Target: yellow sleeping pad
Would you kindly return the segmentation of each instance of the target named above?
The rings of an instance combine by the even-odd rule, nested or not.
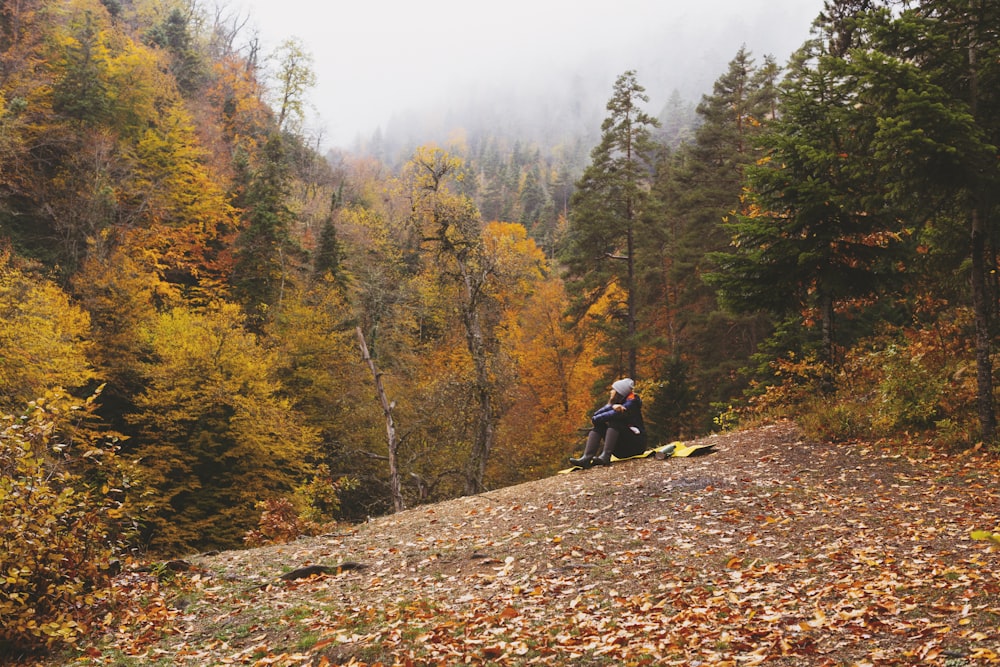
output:
[[[634,456],[621,458],[613,455],[611,458],[612,462],[644,458],[652,456],[658,460],[675,457],[688,457],[697,452],[704,452],[715,445],[712,443],[707,443],[690,445],[686,445],[680,441],[676,441],[653,449],[648,449],[642,453]],[[557,474],[565,474],[579,470],[584,470],[579,466],[573,466],[562,470],[559,470]]]

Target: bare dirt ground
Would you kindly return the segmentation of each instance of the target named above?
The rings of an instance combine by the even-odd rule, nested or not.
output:
[[[793,424],[783,423],[705,439],[714,446],[700,457],[631,460],[414,509],[281,546],[192,557],[190,570],[149,582],[149,574],[125,573],[120,586],[148,586],[144,610],[123,620],[116,634],[98,638],[62,663],[80,665],[754,665],[1000,665],[1000,554],[990,542],[970,539],[971,530],[996,530],[1000,524],[997,455],[974,451],[952,457],[866,446],[804,442]],[[284,582],[278,577],[304,565],[326,565],[326,574]]]

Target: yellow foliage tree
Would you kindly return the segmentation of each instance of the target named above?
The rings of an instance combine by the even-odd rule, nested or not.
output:
[[[96,377],[88,359],[90,322],[86,313],[72,302],[58,286],[18,267],[12,259],[9,249],[0,252],[0,397],[0,404],[5,410],[17,405],[23,405],[57,387],[81,388]]]
[[[146,333],[153,360],[144,366],[146,390],[136,400],[138,411],[133,417],[138,445],[135,449],[149,486],[154,490],[150,520],[151,544],[155,550],[174,553],[193,548],[236,547],[245,533],[256,526],[256,502],[287,494],[303,479],[317,451],[317,430],[306,425],[274,377],[278,362],[274,351],[265,349],[255,336],[246,332],[241,308],[233,304],[218,304],[199,313],[179,306],[159,316]]]
[[[362,365],[355,340],[350,307],[332,282],[322,281],[305,291],[299,291],[286,295],[282,308],[268,328],[268,332],[275,345],[276,376],[308,423],[322,434],[323,448],[322,455],[335,460],[343,452],[341,448],[351,440],[356,448],[360,423],[369,419],[377,421],[374,405],[368,398],[374,394]]]
[[[246,62],[233,56],[228,56],[215,63],[212,72],[212,81],[206,91],[206,98],[218,115],[217,120],[231,150],[231,159],[237,158],[236,151],[244,155],[253,155],[266,138],[268,124],[273,114],[263,99],[262,88]]]
[[[192,119],[181,100],[173,99],[158,118],[155,126],[146,128],[135,145],[135,152],[139,167],[134,187],[145,193],[150,222],[160,222],[174,226],[198,223],[203,230],[211,231],[218,227],[232,223],[233,212],[218,181],[205,166],[206,151],[199,145]]]
[[[134,150],[137,165],[131,188],[144,201],[140,207],[144,212],[144,231],[133,232],[131,240],[157,251],[160,275],[183,286],[186,297],[194,303],[204,305],[227,280],[232,268],[230,245],[238,224],[236,214],[217,178],[204,163],[207,155],[196,135],[192,119],[179,97],[170,101],[156,123],[144,131]]]
[[[93,343],[91,356],[100,376],[108,383],[101,400],[119,406],[130,404],[132,396],[143,390],[142,359],[150,359],[151,351],[146,333],[158,317],[158,309],[168,309],[179,305],[183,302],[177,288],[159,278],[163,268],[160,254],[153,243],[145,244],[146,234],[139,229],[134,231],[108,253],[89,257],[71,282],[76,300],[90,316]],[[119,407],[112,418],[119,419],[127,408]]]
[[[503,402],[503,395],[512,378],[507,353],[500,343],[501,325],[512,305],[519,303],[528,287],[540,277],[545,257],[527,238],[522,226],[508,224],[484,225],[474,204],[467,196],[454,192],[454,185],[465,178],[464,164],[460,159],[434,147],[419,148],[404,171],[412,208],[410,223],[419,235],[425,254],[424,269],[436,276],[441,290],[447,295],[457,317],[454,327],[464,333],[466,349],[472,364],[466,390],[474,403],[471,444],[465,470],[465,493],[477,493],[483,490],[483,481],[491,450],[496,442],[496,429]]]

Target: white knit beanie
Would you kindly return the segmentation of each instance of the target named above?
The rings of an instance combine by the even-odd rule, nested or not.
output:
[[[627,398],[632,392],[634,388],[634,382],[629,378],[623,378],[613,383],[612,388],[620,395]]]

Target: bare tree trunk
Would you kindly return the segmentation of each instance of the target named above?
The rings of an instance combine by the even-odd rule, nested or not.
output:
[[[383,373],[378,372],[374,361],[370,356],[361,327],[357,327],[356,332],[363,359],[372,373],[375,383],[377,395],[385,417],[386,423],[390,480],[390,487],[394,510],[398,512],[405,509],[401,491],[397,454],[399,444],[396,434],[392,412],[395,405],[388,400],[381,378]]]
[[[627,375],[631,378],[636,378],[637,356],[635,286],[635,263],[634,240],[635,210],[633,198],[631,194],[626,199],[627,269],[627,329],[628,341],[627,345],[628,361]],[[633,125],[630,112],[628,121],[627,142],[627,162],[631,165],[633,161]],[[629,105],[631,109],[631,99]]]
[[[836,385],[833,370],[837,362],[836,347],[836,329],[834,299],[830,294],[823,294],[820,298],[822,322],[822,344],[824,367],[821,383],[823,393],[832,393]]]
[[[478,300],[476,296],[479,286],[474,284],[468,268],[463,261],[458,260],[466,293],[465,303],[461,305],[466,332],[467,345],[475,370],[475,397],[479,413],[475,437],[465,471],[465,493],[471,495],[482,492],[486,466],[495,438],[495,418],[492,400],[493,396],[493,384],[490,377],[487,345],[478,309]]]
[[[972,210],[971,250],[972,254],[972,297],[975,320],[977,375],[977,405],[982,439],[987,442],[994,442],[996,435],[996,420],[994,409],[991,349],[990,312],[991,307],[987,298],[985,259],[986,233],[978,207]]]
[[[835,311],[833,298],[828,294],[823,294],[820,299],[822,340],[822,348],[824,356],[824,360],[830,367],[834,366],[836,361],[835,340]]]
[[[637,330],[636,299],[634,247],[634,235],[631,206],[630,205],[627,235],[627,271],[628,347],[628,367],[627,371],[630,378],[635,378],[637,370]]]
[[[977,405],[982,439],[986,442],[995,442],[997,426],[994,406],[991,350],[992,344],[990,317],[993,306],[990,301],[986,275],[986,265],[987,231],[980,200],[977,196],[971,211],[972,296],[975,324],[977,375]],[[978,53],[979,43],[975,35],[971,33],[968,54],[970,107],[974,117],[978,117],[979,97]]]

